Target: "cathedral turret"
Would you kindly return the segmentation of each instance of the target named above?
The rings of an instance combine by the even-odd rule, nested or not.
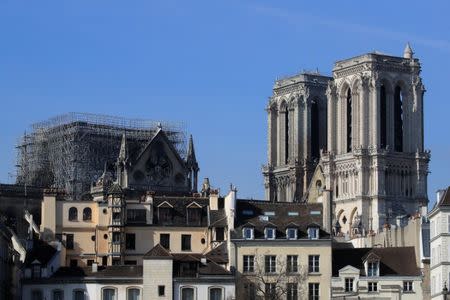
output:
[[[408,42],[405,47],[403,55],[404,58],[408,59],[412,59],[413,57],[414,52],[413,51],[409,43],[410,42]]]
[[[199,167],[196,158],[194,146],[193,139],[192,135],[190,135],[188,149],[186,160],[186,165],[188,169],[188,179],[189,183],[188,183],[192,192],[197,192],[198,176]]]

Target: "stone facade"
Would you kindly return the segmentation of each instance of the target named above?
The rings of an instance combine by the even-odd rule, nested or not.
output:
[[[268,115],[268,163],[263,169],[265,184],[266,199],[281,202],[297,202],[301,200],[308,187],[310,179],[320,157],[320,150],[326,148],[327,120],[327,113],[326,90],[328,82],[331,78],[314,73],[304,73],[276,81],[267,109]]]

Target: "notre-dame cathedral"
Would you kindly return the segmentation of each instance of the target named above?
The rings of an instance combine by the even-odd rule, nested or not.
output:
[[[413,52],[408,43],[401,58],[374,52],[335,62],[331,78],[317,73],[304,73],[276,81],[267,107],[268,117],[268,163],[263,169],[266,199],[279,202],[294,202],[313,201],[309,195],[312,189],[330,191],[333,201],[335,220],[348,232],[357,225],[367,230],[377,230],[385,224],[395,222],[395,217],[413,214],[427,206],[427,178],[430,155],[424,148],[423,96],[425,89],[420,76],[421,68],[419,60],[413,57]]]

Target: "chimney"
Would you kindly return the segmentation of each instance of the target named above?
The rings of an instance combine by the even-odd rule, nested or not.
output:
[[[96,273],[98,270],[98,263],[96,262],[95,261],[92,265],[92,273]]]

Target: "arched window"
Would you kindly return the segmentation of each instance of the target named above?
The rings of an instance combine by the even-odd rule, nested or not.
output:
[[[117,300],[117,292],[115,288],[103,288],[102,291],[102,300]]]
[[[387,127],[386,120],[387,122],[386,113],[386,109],[387,105],[386,100],[386,89],[384,85],[381,85],[380,90],[380,147],[384,149],[387,145]]]
[[[181,300],[194,300],[195,293],[194,288],[190,287],[184,287],[182,288],[181,289]]]
[[[77,221],[78,219],[78,212],[76,207],[71,207],[69,210],[69,221]]]
[[[213,287],[209,288],[209,300],[223,300],[223,288],[219,287]]]
[[[141,290],[138,288],[129,288],[127,291],[127,300],[141,300]]]
[[[313,159],[316,158],[320,158],[320,130],[319,113],[319,109],[317,101],[313,101],[311,104],[311,156]]]
[[[286,108],[285,115],[285,122],[284,127],[285,125],[285,138],[284,136],[285,142],[285,162],[287,165],[289,158],[289,135],[290,137],[289,130],[290,130],[289,125],[289,112],[288,108]]]
[[[403,105],[402,92],[400,86],[396,86],[394,96],[394,150],[398,152],[402,152],[403,150],[403,110],[402,103]]]
[[[346,110],[347,120],[346,118],[347,124],[347,152],[351,152],[352,150],[352,96],[350,87],[347,91],[346,104]]]
[[[87,207],[83,209],[83,221],[91,221],[92,219],[92,212],[91,208]]]

